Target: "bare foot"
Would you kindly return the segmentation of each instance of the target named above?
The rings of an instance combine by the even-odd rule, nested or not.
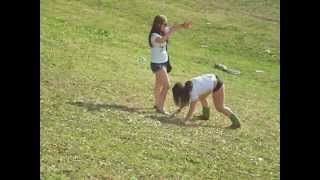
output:
[[[160,109],[156,108],[156,112],[166,115],[167,115],[171,114],[169,113],[163,109]]]

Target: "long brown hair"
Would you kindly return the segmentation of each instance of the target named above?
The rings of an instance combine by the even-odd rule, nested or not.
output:
[[[180,107],[181,108],[189,104],[190,98],[190,93],[192,89],[192,82],[190,81],[186,81],[184,85],[184,86],[179,82],[176,83],[172,89],[173,97],[175,105]]]
[[[163,30],[162,32],[161,29],[161,25],[163,24],[167,24],[167,20],[166,16],[162,15],[158,15],[156,16],[155,16],[152,27],[149,34],[148,39],[150,48],[151,46],[152,48],[151,37],[152,33],[157,33],[161,35],[162,37],[164,34]]]

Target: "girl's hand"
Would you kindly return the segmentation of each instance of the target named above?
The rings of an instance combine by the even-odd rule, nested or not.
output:
[[[170,28],[168,27],[169,26],[165,27],[164,33],[166,34],[170,32]]]
[[[188,22],[184,22],[183,27],[186,29],[188,29],[192,27],[192,22],[190,21]]]

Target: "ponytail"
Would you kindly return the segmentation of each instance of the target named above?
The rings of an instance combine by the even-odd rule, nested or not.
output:
[[[191,81],[186,81],[184,85],[184,89],[183,94],[181,100],[181,104],[182,106],[180,107],[183,107],[189,104],[190,98],[190,93],[192,89],[193,86]]]
[[[178,82],[173,86],[172,91],[174,102],[176,106],[180,106],[181,102],[181,97],[183,93],[182,94],[183,89],[183,85],[179,82]]]

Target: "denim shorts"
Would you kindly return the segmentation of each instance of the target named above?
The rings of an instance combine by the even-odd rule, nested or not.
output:
[[[150,67],[153,73],[155,73],[163,67],[165,67],[167,70],[168,62],[164,62],[166,63],[152,63],[151,62]]]

